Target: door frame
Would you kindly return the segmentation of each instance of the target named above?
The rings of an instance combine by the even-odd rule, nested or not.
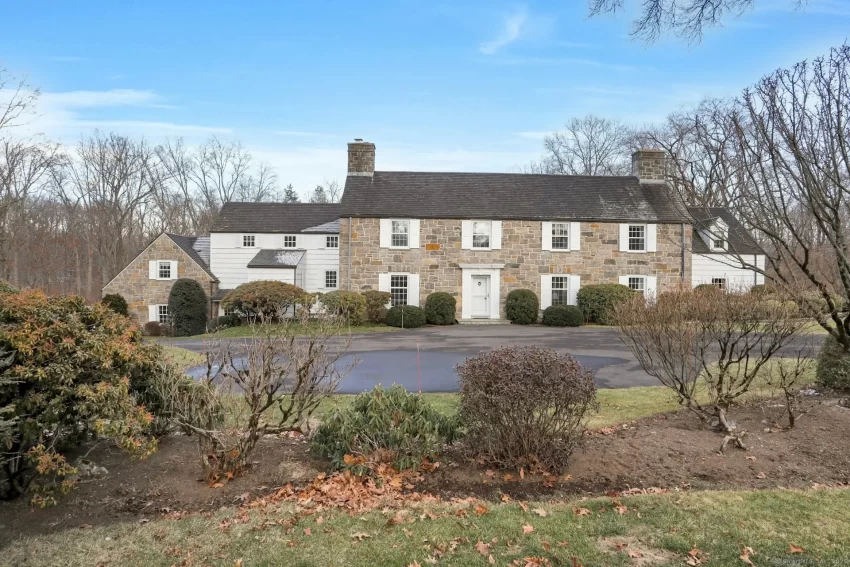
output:
[[[462,269],[461,319],[473,319],[472,312],[472,275],[489,276],[490,280],[489,316],[476,316],[475,319],[500,319],[501,297],[501,270],[505,264],[462,264],[458,266]]]

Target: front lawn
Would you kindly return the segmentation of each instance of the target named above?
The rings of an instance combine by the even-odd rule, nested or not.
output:
[[[213,333],[209,333],[187,338],[233,338],[250,337],[258,333],[258,326],[252,325],[240,325],[242,326],[226,328]],[[399,331],[403,329],[383,324],[371,323],[367,323],[362,325],[344,327],[340,332],[344,334],[377,333]],[[286,324],[269,324],[263,326],[262,332],[270,331],[271,335],[282,335],[284,327],[289,327],[290,332],[297,334],[303,334],[307,333],[307,329],[296,323],[288,323]]]
[[[3,552],[9,565],[52,566],[185,565],[240,566],[414,566],[437,565],[604,566],[649,565],[658,566],[689,565],[744,565],[743,554],[755,565],[842,565],[850,554],[850,539],[846,538],[850,517],[850,489],[674,493],[557,502],[487,502],[479,509],[473,501],[452,503],[409,503],[398,508],[354,514],[334,510],[300,515],[290,503],[245,510],[226,508],[211,515],[195,514],[179,519],[159,519],[144,523],[130,522],[95,528],[73,527],[61,533],[17,540]]]

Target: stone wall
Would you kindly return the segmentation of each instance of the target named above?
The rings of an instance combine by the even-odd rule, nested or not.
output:
[[[182,249],[178,246],[167,235],[162,234],[110,282],[102,290],[103,294],[121,294],[128,303],[130,317],[141,326],[148,321],[148,305],[167,304],[172,285],[177,280],[149,280],[149,260],[169,260],[178,262],[178,278],[191,278],[199,282],[208,296],[215,290],[215,284],[210,276]]]
[[[420,248],[407,250],[379,248],[379,218],[353,218],[351,230],[351,273],[350,288],[353,292],[378,288],[378,273],[393,272],[420,273],[420,300],[422,306],[428,294],[437,291],[449,292],[458,299],[457,312],[460,320],[462,295],[461,291],[462,263],[477,264],[502,263],[500,310],[504,318],[504,298],[512,289],[527,288],[540,295],[540,274],[577,274],[581,276],[581,286],[599,283],[617,283],[621,274],[657,276],[658,292],[681,284],[681,224],[657,224],[657,252],[631,253],[619,251],[619,224],[613,223],[581,222],[581,251],[542,251],[542,227],[540,221],[502,221],[502,250],[478,251],[461,249],[461,220],[421,219],[420,224]],[[348,265],[349,218],[342,218],[340,233],[340,289],[349,289]],[[685,228],[685,246],[686,252],[685,283],[690,284],[692,229],[688,224]]]

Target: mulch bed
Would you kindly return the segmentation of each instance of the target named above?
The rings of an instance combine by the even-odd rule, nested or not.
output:
[[[703,428],[695,417],[684,411],[649,418],[588,434],[584,446],[575,453],[566,476],[545,477],[525,471],[499,471],[463,458],[461,448],[453,448],[435,470],[425,473],[414,489],[446,499],[473,497],[495,500],[503,498],[548,500],[579,495],[683,489],[763,489],[780,487],[799,488],[850,483],[850,409],[838,405],[835,399],[819,399],[807,402],[807,410],[793,430],[764,431],[772,426],[764,420],[769,401],[738,408],[733,417],[746,432],[747,452],[729,447],[724,456],[717,453],[722,436]],[[310,456],[304,439],[266,438],[256,448],[254,469],[220,488],[211,488],[202,478],[195,442],[189,437],[173,435],[162,440],[158,451],[146,460],[134,461],[117,449],[106,447],[94,449],[88,458],[109,471],[103,478],[84,480],[54,508],[32,509],[25,500],[0,504],[0,545],[12,538],[52,532],[84,525],[98,525],[150,519],[169,513],[207,511],[243,503],[268,494],[288,483],[307,487],[327,464]]]

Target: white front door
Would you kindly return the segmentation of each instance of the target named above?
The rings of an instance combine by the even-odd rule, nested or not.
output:
[[[472,303],[471,316],[474,318],[490,318],[490,275],[472,275]]]

